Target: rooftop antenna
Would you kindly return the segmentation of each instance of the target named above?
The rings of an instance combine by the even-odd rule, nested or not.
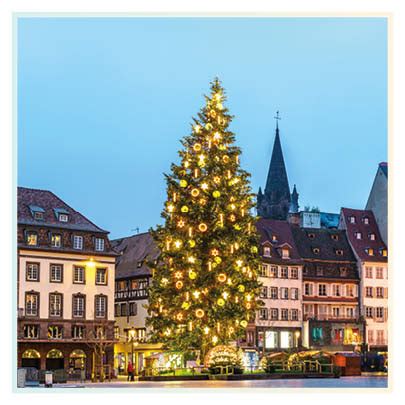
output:
[[[276,116],[274,116],[274,118],[276,121],[276,128],[278,131],[278,121],[282,119],[281,118],[279,115],[279,110],[276,111]]]
[[[136,229],[131,229],[131,232],[135,231],[137,235],[138,233],[139,235],[139,227],[134,228]]]

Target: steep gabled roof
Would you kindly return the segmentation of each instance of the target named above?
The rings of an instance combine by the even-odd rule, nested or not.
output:
[[[148,261],[155,261],[159,255],[159,251],[150,233],[143,233],[110,241],[114,249],[121,254],[117,259],[116,264],[115,277],[117,279],[142,276],[151,276],[152,274],[150,269],[147,264]]]
[[[83,215],[71,207],[49,190],[42,190],[22,187],[18,187],[17,218],[18,224],[27,225],[58,227],[56,228],[105,233],[110,233],[102,229],[97,226]],[[62,222],[58,220],[57,213],[63,213],[69,216],[68,222]],[[33,212],[35,211],[43,213],[43,219],[35,219]]]
[[[347,234],[347,236],[353,249],[362,261],[381,262],[387,262],[387,257],[383,256],[382,251],[387,248],[381,237],[373,212],[370,210],[365,210],[342,208],[341,211],[342,220],[344,221]],[[374,255],[370,256],[366,251],[366,249],[373,249]],[[355,217],[355,223],[350,222],[349,217]],[[357,239],[356,234],[358,231],[361,235],[361,239]],[[375,240],[370,239],[370,234],[374,234]],[[364,218],[368,218],[368,224],[364,224]]]

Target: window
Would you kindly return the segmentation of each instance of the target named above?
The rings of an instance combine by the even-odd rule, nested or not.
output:
[[[63,327],[58,325],[50,325],[48,328],[48,339],[62,339],[63,335]]]
[[[119,326],[114,326],[114,339],[119,339],[120,337],[120,330]]]
[[[270,269],[270,277],[275,278],[279,277],[278,276],[278,267],[276,266],[272,266]]]
[[[370,248],[366,248],[365,251],[369,256],[374,256],[374,249]]]
[[[268,269],[267,265],[263,264],[260,267],[260,276],[262,277],[266,277],[267,275],[267,269]]]
[[[318,295],[320,296],[324,296],[328,295],[326,293],[326,284],[319,284],[318,289]]]
[[[37,233],[32,231],[28,231],[26,234],[26,241],[27,245],[32,246],[37,246],[38,244],[38,238]]]
[[[96,318],[102,318],[106,317],[107,313],[107,297],[103,295],[96,295],[95,298],[95,314]]]
[[[25,315],[28,316],[38,316],[39,314],[39,293],[26,293],[25,298]]]
[[[73,325],[72,328],[72,338],[75,339],[83,339],[85,336],[85,327],[81,325]]]
[[[365,314],[366,318],[373,318],[373,307],[366,307],[365,310]]]
[[[63,280],[63,265],[59,264],[51,264],[50,267],[50,282],[56,282],[61,283]]]
[[[103,268],[97,268],[96,271],[96,278],[95,283],[99,285],[106,285],[107,283],[107,269]]]
[[[278,320],[278,309],[276,308],[271,308],[271,320]]]
[[[36,211],[35,213],[34,211],[34,219],[37,220],[42,220],[44,219],[43,214],[43,212]]]
[[[354,318],[354,309],[350,307],[348,308],[346,308],[346,317],[349,318]]]
[[[363,239],[362,238],[362,233],[360,232],[355,232],[355,238],[359,240]]]
[[[314,239],[315,238],[315,234],[313,233],[308,233],[308,237],[311,239]]]
[[[382,287],[376,287],[376,298],[384,298],[384,288]]]
[[[102,238],[95,238],[95,250],[98,251],[104,251],[104,239]]]
[[[278,299],[278,287],[270,287],[270,298],[273,299]]]
[[[367,278],[371,278],[372,280],[373,276],[373,268],[371,267],[366,267],[365,270],[366,274],[365,277]]]
[[[129,302],[129,316],[136,316],[137,314],[137,306],[136,302]]]
[[[51,234],[51,246],[54,247],[58,248],[61,247],[61,243],[62,239],[60,234]]]
[[[267,298],[267,293],[268,291],[266,286],[262,286],[264,287],[261,287],[259,295],[260,298]]]
[[[114,306],[114,315],[115,317],[119,317],[121,316],[120,311],[120,304],[117,304],[117,302]]]
[[[373,344],[374,342],[374,331],[372,330],[368,330],[368,334],[367,332],[368,337],[367,341],[369,344]]]
[[[380,252],[383,257],[387,257],[387,249],[382,248],[381,250],[380,248]]]
[[[382,267],[377,267],[376,270],[376,279],[382,279],[384,278],[383,269]]]
[[[287,279],[288,277],[288,267],[281,267],[280,274],[280,278]]]
[[[332,316],[335,318],[339,318],[340,314],[340,308],[338,307],[333,307],[332,310]]]
[[[288,309],[281,309],[281,320],[288,321]]]
[[[345,267],[341,267],[340,270],[340,276],[343,277],[347,277],[348,273],[348,269]]]
[[[369,223],[369,218],[368,217],[364,217],[363,219],[363,223],[366,225],[370,224]]]
[[[373,241],[375,241],[375,234],[374,233],[370,233],[369,235],[369,239]]]
[[[298,272],[298,268],[296,267],[292,267],[290,270],[290,278],[293,279],[298,279],[299,277]]]
[[[372,298],[373,296],[373,287],[365,287],[365,296],[369,298]]]
[[[68,222],[68,215],[66,214],[59,214],[58,219],[61,222]]]
[[[83,248],[83,237],[78,235],[74,235],[73,238],[73,248],[78,250],[82,250]]]
[[[94,335],[97,339],[101,339],[105,338],[106,334],[105,331],[105,327],[101,326],[96,326],[94,329]]]
[[[265,348],[268,349],[273,349],[278,347],[278,333],[273,331],[266,331],[265,334]]]
[[[305,283],[304,286],[304,295],[311,296],[313,295],[313,284],[309,283]]]
[[[342,256],[343,254],[343,250],[341,249],[336,249],[336,251],[335,251],[337,255]]]
[[[24,325],[24,338],[29,339],[38,339],[39,337],[39,326],[37,325]]]
[[[85,282],[85,268],[81,266],[74,266],[73,269],[73,283],[78,284],[84,284]]]
[[[349,222],[353,224],[357,223],[356,222],[356,218],[354,216],[350,216],[349,218]]]
[[[331,234],[331,239],[335,241],[337,241],[339,239],[338,234]]]
[[[39,263],[26,263],[26,281],[39,281]]]
[[[323,271],[323,267],[318,265],[316,268],[316,275],[319,276],[323,276],[324,272]]]
[[[52,317],[61,317],[62,315],[62,304],[63,298],[62,294],[58,293],[51,293],[49,296],[49,316]]]
[[[354,297],[354,286],[349,284],[350,285],[346,285],[346,296],[349,297]]]
[[[337,297],[341,296],[340,289],[340,285],[336,284],[333,284],[332,287],[333,295]]]
[[[271,257],[271,250],[269,246],[265,246],[264,248],[263,246],[263,256],[266,257]]]
[[[78,295],[73,295],[73,299],[72,308],[73,317],[84,317],[85,315],[85,296],[80,294],[76,294]]]
[[[299,292],[298,288],[291,288],[290,291],[291,295],[291,299],[294,300],[298,300],[298,290]]]
[[[259,320],[267,320],[268,318],[268,309],[266,308],[260,308],[259,311]]]
[[[288,289],[289,288],[281,287],[280,290],[280,299],[288,300],[287,299],[289,298]]]
[[[377,336],[376,341],[377,339],[376,343],[379,344],[383,344],[385,343],[384,334],[384,330],[377,330],[376,333],[377,331]]]
[[[282,257],[283,259],[287,259],[290,258],[290,252],[289,248],[282,248]]]
[[[382,307],[376,307],[375,310],[375,317],[379,319],[383,319],[384,317],[384,308]]]
[[[298,310],[296,309],[291,309],[291,320],[293,321],[297,321],[299,320],[298,315]]]

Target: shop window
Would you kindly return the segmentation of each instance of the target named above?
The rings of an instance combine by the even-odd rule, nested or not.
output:
[[[322,327],[314,327],[312,330],[312,338],[314,342],[319,342],[323,340],[323,331]]]
[[[63,335],[63,327],[59,325],[50,325],[48,328],[48,339],[62,339]]]
[[[24,338],[29,339],[38,339],[39,337],[39,325],[24,325]]]
[[[281,331],[280,334],[280,348],[285,349],[291,348],[293,346],[292,337],[292,332],[285,331]]]
[[[72,328],[72,338],[75,339],[83,339],[85,336],[85,327],[81,325],[73,325]]]
[[[278,347],[278,336],[277,332],[271,331],[266,331],[265,334],[265,348],[268,349],[273,349]]]

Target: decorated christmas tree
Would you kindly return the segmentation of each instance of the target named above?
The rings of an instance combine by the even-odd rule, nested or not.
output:
[[[252,320],[259,303],[257,296],[260,285],[257,280],[257,272],[259,264],[258,241],[254,218],[251,213],[254,202],[249,183],[249,174],[240,168],[239,162],[241,151],[234,144],[235,136],[228,128],[232,118],[224,104],[226,97],[219,80],[215,79],[211,86],[211,93],[192,126],[191,134],[181,141],[184,148],[179,151],[181,163],[171,165],[171,174],[167,175],[167,200],[161,216],[166,220],[164,225],[151,232],[161,252],[158,263],[153,270],[153,282],[150,290],[147,325],[152,329],[152,341],[163,342],[169,349],[182,351],[199,350],[202,357],[214,345],[226,344],[244,335],[248,322]]]

